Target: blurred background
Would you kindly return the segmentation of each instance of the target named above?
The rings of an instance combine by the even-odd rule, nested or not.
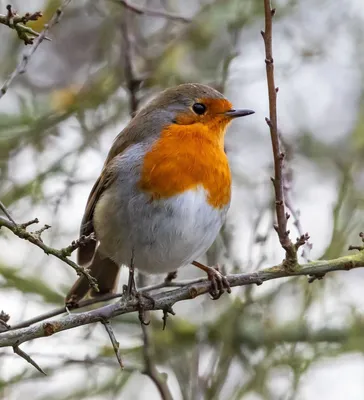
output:
[[[268,113],[263,42],[259,30],[264,29],[263,0],[129,0],[129,4],[169,14],[161,17],[129,9],[118,0],[80,0],[71,2],[62,19],[50,32],[51,42],[43,42],[31,60],[26,73],[14,82],[0,102],[0,198],[19,223],[38,217],[41,223],[53,226],[42,235],[47,244],[60,249],[76,239],[86,200],[113,140],[140,106],[162,89],[184,82],[206,83],[220,90],[238,107],[255,109],[256,115],[233,123],[225,140],[233,174],[233,201],[225,228],[206,256],[206,262],[224,264],[227,272],[249,272],[277,264],[284,255],[272,226],[274,220],[270,136],[264,118]],[[174,399],[312,400],[317,399],[364,399],[363,270],[333,273],[308,285],[306,277],[276,280],[259,286],[237,288],[214,303],[206,296],[176,304],[176,316],[169,318],[167,329],[162,331],[162,312],[152,312],[149,329],[153,362],[166,379]],[[348,244],[359,244],[358,232],[363,229],[364,193],[364,27],[363,0],[343,0],[340,4],[327,0],[276,0],[273,38],[279,123],[287,153],[285,173],[288,197],[304,231],[310,233],[312,246],[300,259],[330,259],[346,254]],[[160,399],[160,395],[150,378],[144,375],[143,340],[137,315],[127,314],[112,321],[126,369],[121,372],[102,324],[75,329],[21,345],[49,375],[43,376],[8,348],[0,350],[0,397],[9,400],[25,399]],[[10,314],[10,325],[61,306],[66,292],[76,277],[73,270],[63,262],[43,254],[41,250],[4,229],[0,230],[0,308]],[[0,24],[0,84],[13,71],[25,47],[14,31]],[[40,32],[61,2],[57,0],[12,1],[19,14],[42,10],[45,17],[28,25]],[[180,279],[202,276],[192,267],[179,272]],[[296,225],[290,225],[293,240],[298,236]],[[7,1],[0,1],[0,11],[5,15]],[[128,279],[124,268],[119,285]],[[164,277],[157,276],[151,282],[160,282]]]

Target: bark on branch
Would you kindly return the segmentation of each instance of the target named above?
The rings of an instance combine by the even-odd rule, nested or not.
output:
[[[76,314],[71,314],[47,321],[37,323],[28,327],[15,330],[11,330],[0,333],[0,347],[13,346],[17,346],[25,342],[41,337],[51,336],[56,333],[66,330],[97,322],[108,320],[120,315],[138,311],[138,304],[137,300],[128,300],[122,299],[114,304],[104,306],[97,309]],[[342,270],[347,271],[356,268],[364,267],[364,250],[355,254],[346,256],[331,260],[314,261],[300,266],[289,272],[282,263],[276,266],[257,272],[246,274],[236,274],[227,276],[228,281],[232,287],[254,284],[261,284],[266,281],[285,277],[298,276],[322,276],[329,272]],[[199,280],[194,282],[190,282],[179,288],[165,292],[159,293],[153,296],[154,302],[145,300],[145,310],[163,310],[170,309],[175,303],[185,300],[189,300],[201,295],[209,292],[210,288],[210,281],[206,280]]]

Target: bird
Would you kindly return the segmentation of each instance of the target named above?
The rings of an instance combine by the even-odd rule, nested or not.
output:
[[[196,260],[210,248],[225,221],[231,199],[231,173],[224,147],[224,137],[231,120],[255,113],[248,109],[234,109],[231,102],[220,92],[211,87],[196,83],[185,83],[161,92],[145,106],[139,110],[113,142],[101,172],[89,195],[80,228],[80,237],[95,235],[95,240],[88,241],[78,248],[77,260],[78,264],[89,269],[90,273],[97,281],[99,292],[89,287],[88,279],[81,275],[66,295],[65,302],[69,305],[76,305],[85,297],[95,297],[115,292],[117,285],[121,265],[135,268],[145,274],[170,273],[191,264],[205,271],[211,283],[210,295],[216,299],[225,291],[231,292],[225,277],[216,268],[204,265]]]

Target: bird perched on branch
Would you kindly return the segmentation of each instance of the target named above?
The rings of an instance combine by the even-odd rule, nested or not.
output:
[[[233,119],[253,114],[252,110],[234,110],[232,105],[222,94],[210,87],[199,84],[183,84],[164,91],[138,112],[125,128],[116,138],[110,150],[101,173],[89,195],[80,230],[80,235],[89,235],[94,231],[97,241],[90,241],[78,249],[78,263],[90,269],[91,275],[97,279],[99,290],[98,294],[90,288],[87,279],[81,275],[66,296],[66,304],[76,304],[87,294],[94,296],[114,292],[121,264],[131,266],[147,274],[171,272],[192,263],[206,272],[212,283],[210,292],[213,298],[218,298],[225,290],[230,291],[227,280],[217,269],[200,264],[196,260],[206,252],[215,240],[225,220],[231,197],[231,174],[224,148],[224,138],[227,126]]]

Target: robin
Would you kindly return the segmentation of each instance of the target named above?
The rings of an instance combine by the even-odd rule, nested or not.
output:
[[[231,174],[224,148],[224,138],[227,127],[233,119],[253,114],[251,110],[235,110],[230,102],[219,92],[209,86],[189,83],[165,90],[138,112],[125,128],[116,138],[110,150],[100,175],[93,187],[88,199],[81,226],[80,235],[95,233],[96,241],[89,242],[78,249],[78,263],[89,268],[91,275],[98,280],[99,293],[91,290],[85,277],[79,277],[66,296],[66,304],[76,304],[87,294],[94,296],[112,293],[116,288],[120,266],[133,264],[137,269],[148,274],[172,272],[191,263],[206,272],[211,282],[211,296],[217,299],[224,290],[230,291],[227,279],[216,269],[195,261],[206,252],[215,240],[225,220],[231,197]]]

